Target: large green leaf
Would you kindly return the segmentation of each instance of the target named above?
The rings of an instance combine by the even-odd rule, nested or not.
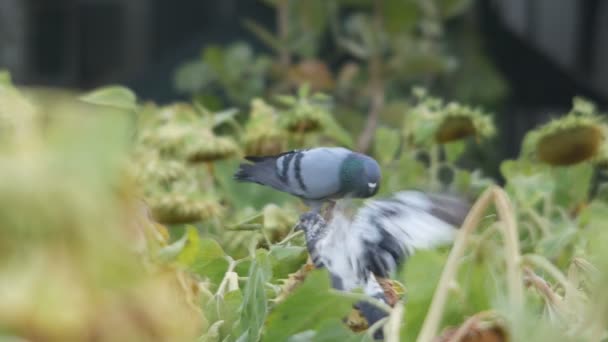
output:
[[[532,207],[536,205],[539,201],[552,195],[555,189],[556,185],[554,180],[551,176],[547,167],[529,161],[519,160],[507,160],[502,163],[500,167],[501,172],[507,181],[506,189],[521,206]]]
[[[466,148],[466,142],[463,140],[459,140],[457,141],[451,142],[443,145],[443,146],[445,150],[446,158],[449,162],[453,162],[452,163],[456,161],[461,157],[464,152]]]
[[[188,265],[192,265],[198,262],[208,262],[214,259],[223,257],[225,254],[219,244],[215,240],[208,238],[201,239],[196,228],[192,226],[187,226],[186,231],[187,239],[184,247],[178,256],[177,260],[181,263]]]
[[[272,277],[272,272],[268,252],[264,250],[258,250],[252,262],[248,276],[248,280],[243,292],[243,302],[241,307],[240,328],[240,336],[237,341],[258,341],[261,335],[262,328],[267,314],[267,296],[265,288],[266,284]]]
[[[271,246],[270,253],[273,271],[273,277],[276,279],[285,279],[288,275],[297,271],[306,261],[308,254],[305,247],[295,246]]]
[[[553,173],[556,183],[555,202],[567,208],[570,208],[581,203],[587,199],[592,182],[593,170],[593,166],[589,163],[581,163],[574,166],[553,168]]]
[[[403,280],[407,290],[406,294],[407,298],[406,307],[405,324],[401,331],[402,334],[401,339],[404,341],[415,341],[418,333],[426,316],[434,292],[445,262],[445,256],[433,251],[420,251],[408,260],[405,269]]]
[[[292,294],[284,301],[275,307],[268,317],[266,329],[263,338],[264,341],[286,341],[292,335],[308,330],[320,328],[323,324],[329,320],[339,319],[347,315],[353,304],[353,300],[344,297],[330,291],[330,285],[329,276],[325,270],[316,270],[309,274],[303,284]]]
[[[345,342],[368,341],[373,341],[366,333],[362,333],[356,334],[347,328],[341,320],[335,319],[329,319],[324,323],[322,324],[316,332],[311,341],[318,342],[326,342],[341,341]]]
[[[184,235],[178,240],[172,244],[161,249],[158,255],[161,260],[170,261],[174,260],[205,279],[210,280],[213,285],[218,285],[223,278],[229,264],[225,257],[225,253],[219,244],[215,240],[208,238],[200,238],[198,232],[194,226],[187,226]]]
[[[160,249],[157,254],[158,258],[162,261],[167,262],[175,260],[178,256],[183,250],[186,245],[188,239],[188,235],[186,232],[181,238],[174,242]]]
[[[205,318],[211,322],[224,321],[217,331],[218,339],[220,340],[228,338],[232,340],[236,339],[235,332],[236,325],[240,316],[240,308],[243,302],[243,294],[239,289],[228,292],[222,296],[214,296],[203,306]]]

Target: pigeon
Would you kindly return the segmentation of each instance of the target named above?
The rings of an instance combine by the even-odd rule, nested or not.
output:
[[[469,200],[453,195],[424,193],[420,191],[401,191],[388,198],[368,201],[349,219],[341,208],[336,207],[328,223],[319,213],[309,212],[302,215],[295,229],[304,230],[308,252],[316,268],[326,268],[330,273],[332,287],[341,291],[351,291],[361,287],[366,295],[386,303],[387,299],[376,277],[388,278],[418,249],[428,249],[453,242],[458,229],[463,222],[471,207]],[[360,301],[356,306],[371,326],[387,315],[384,311],[367,301]],[[383,339],[382,328],[374,333],[374,338]]]
[[[381,177],[380,167],[374,159],[366,155],[340,147],[320,147],[300,150],[294,150],[271,156],[248,156],[244,158],[253,164],[241,164],[234,176],[235,180],[243,182],[251,182],[271,187],[277,190],[299,197],[310,207],[313,212],[319,213],[324,203],[346,197],[357,198],[367,198],[375,195],[379,189]]]

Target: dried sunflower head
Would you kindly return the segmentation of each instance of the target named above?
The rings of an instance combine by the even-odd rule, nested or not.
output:
[[[247,155],[272,155],[277,154],[285,150],[287,141],[287,137],[286,132],[279,127],[278,122],[278,116],[275,109],[266,103],[261,99],[255,99],[251,100],[251,112],[245,130],[244,139],[245,151]]]
[[[161,183],[163,184],[175,181],[185,177],[187,174],[186,166],[182,163],[175,160],[161,159],[157,153],[151,152],[137,158],[134,168],[134,176],[140,183],[149,184]]]
[[[428,96],[424,89],[415,89],[414,93],[418,100],[418,104],[409,112],[404,124],[404,129],[406,136],[411,137],[416,143],[423,144],[428,144],[437,143],[442,144],[451,142],[473,136],[479,139],[491,137],[495,134],[495,129],[491,116],[478,109],[454,102],[445,104],[441,99]]]
[[[174,159],[184,159],[190,162],[206,162],[229,158],[239,153],[239,149],[236,143],[232,138],[216,136],[211,129],[205,122],[199,119],[191,122],[179,122],[169,121],[157,127],[145,129],[140,135],[140,140],[142,144],[159,151],[163,157]]]
[[[335,85],[334,78],[326,63],[322,61],[314,59],[307,59],[309,60],[304,60],[293,66],[287,71],[287,80],[291,86],[297,86],[304,83],[310,84],[313,90],[319,90],[324,91],[333,89]]]
[[[137,160],[135,173],[143,191],[143,197],[150,208],[152,216],[156,221],[165,224],[190,223],[220,216],[223,212],[223,208],[215,197],[212,191],[201,192],[202,186],[194,168],[188,166],[182,161],[158,158],[158,155],[147,155]]]
[[[318,131],[322,131],[328,121],[333,120],[328,110],[327,101],[327,97],[321,94],[314,94],[309,97],[309,87],[306,85],[300,88],[297,97],[287,96],[283,96],[277,97],[277,100],[289,108],[281,114],[279,124],[288,131],[296,133],[308,133]]]
[[[202,197],[195,194],[184,194],[173,192],[157,197],[153,197],[147,200],[147,202],[151,209],[153,218],[160,223],[165,224],[178,224],[191,223],[222,215],[223,208],[216,199]]]
[[[202,128],[201,130],[191,132],[190,135],[187,139],[184,153],[187,161],[194,163],[203,162],[207,162],[226,159],[239,154],[239,149],[236,143],[232,138],[217,136],[209,129]]]
[[[436,142],[445,143],[462,139],[471,136],[475,136],[479,138],[484,137],[489,137],[495,134],[495,129],[490,116],[477,109],[455,103],[449,103],[444,109],[443,118],[435,135]]]
[[[605,140],[607,127],[604,121],[596,112],[595,106],[591,103],[580,98],[575,98],[573,108],[566,116],[552,121],[528,133],[524,139],[522,151],[523,156],[535,158],[550,165],[559,166],[573,165],[584,161],[602,158],[605,154]]]

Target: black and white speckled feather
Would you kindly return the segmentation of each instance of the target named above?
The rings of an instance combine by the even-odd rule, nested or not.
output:
[[[397,268],[403,262],[418,249],[427,249],[451,242],[454,238],[458,228],[462,223],[470,208],[469,202],[457,197],[447,195],[431,194],[415,191],[402,191],[386,199],[368,201],[351,219],[338,207],[333,212],[333,217],[327,224],[319,214],[309,213],[302,215],[299,227],[306,232],[308,249],[316,265],[326,267],[331,274],[334,287],[347,292],[362,287],[367,295],[384,300],[384,294],[375,277],[390,277]],[[370,304],[361,302],[359,306],[367,320],[372,324],[382,318],[385,314]]]

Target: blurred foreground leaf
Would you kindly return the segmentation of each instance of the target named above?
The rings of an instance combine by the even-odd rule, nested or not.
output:
[[[268,317],[267,325],[263,341],[286,341],[291,335],[312,329],[317,329],[329,320],[333,320],[347,315],[353,303],[353,299],[348,299],[330,291],[329,275],[324,270],[316,270],[310,273],[302,285],[291,295],[284,301],[277,305],[272,311]]]
[[[135,109],[137,100],[135,94],[130,89],[120,86],[108,86],[93,91],[80,97],[82,101],[92,104],[115,107],[120,109],[131,110]]]

